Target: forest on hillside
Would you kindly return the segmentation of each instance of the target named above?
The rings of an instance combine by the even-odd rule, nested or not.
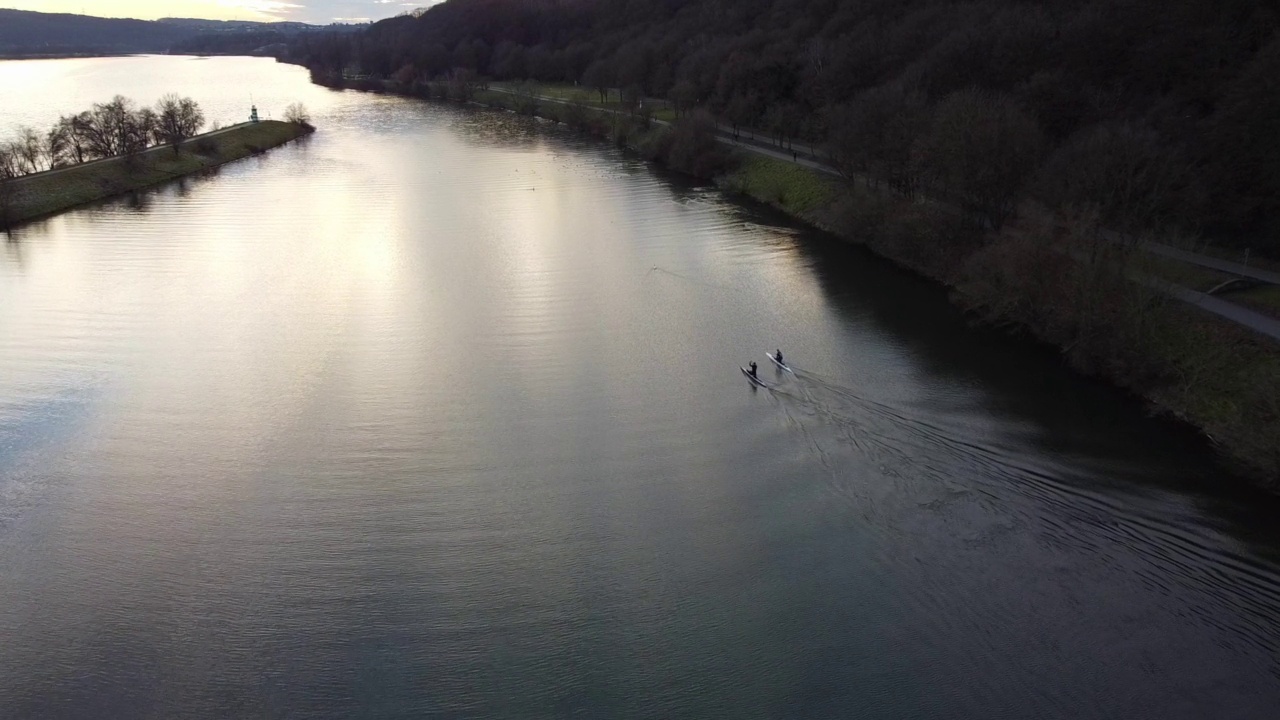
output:
[[[301,36],[291,48],[292,57],[320,74],[427,80],[468,72],[499,80],[565,82],[665,98],[679,109],[703,108],[725,122],[823,145],[836,162],[910,195],[933,173],[986,174],[989,187],[973,197],[997,225],[1009,191],[1035,194],[1054,206],[1092,205],[1111,225],[1135,227],[1177,226],[1280,255],[1280,15],[1273,5],[1252,0],[502,0],[449,0],[426,11],[377,23],[361,34]],[[979,197],[994,187],[1001,199]]]
[[[178,18],[166,18],[154,21],[96,17],[83,15],[0,9],[0,58],[54,57],[64,55],[108,55],[138,53],[249,54],[265,46],[285,43],[302,33],[313,32],[341,33],[361,29],[365,26],[331,25],[322,27],[293,22],[222,21]]]
[[[140,20],[91,17],[78,15],[0,9],[0,53],[7,57],[16,57],[65,54],[107,54],[137,52],[159,52],[191,32],[181,27]]]

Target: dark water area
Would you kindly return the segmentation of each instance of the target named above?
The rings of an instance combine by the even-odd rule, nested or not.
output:
[[[304,101],[321,131],[305,141],[154,192],[69,213],[16,231],[0,249],[0,718],[225,717],[336,718],[458,717],[781,718],[1274,718],[1280,698],[1280,503],[1233,478],[1202,439],[1116,389],[1070,372],[1051,350],[971,325],[938,288],[861,251],[545,123],[490,111],[314,88],[301,69],[251,59],[126,58],[0,63],[2,86],[50,88],[41,101],[0,115],[0,124],[30,123],[92,103],[97,88],[144,97],[167,84],[199,87],[209,111],[233,121],[248,86],[264,113]],[[769,388],[752,389],[737,369],[752,359]],[[781,346],[796,374],[776,371],[763,354]]]

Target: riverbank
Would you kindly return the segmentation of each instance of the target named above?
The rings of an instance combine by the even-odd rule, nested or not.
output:
[[[712,181],[724,189],[765,203],[800,221],[845,240],[864,245],[881,256],[952,288],[952,299],[981,321],[1059,348],[1066,362],[1078,371],[1107,380],[1149,401],[1154,412],[1172,415],[1200,430],[1236,468],[1266,489],[1280,493],[1280,349],[1269,340],[1195,308],[1178,303],[1134,277],[1161,275],[1144,254],[1101,241],[1103,230],[1087,218],[1016,218],[997,233],[975,227],[970,219],[945,204],[905,198],[793,163],[723,147],[711,129],[690,122],[674,125],[573,104],[544,101],[532,95],[475,88],[463,93],[446,85],[399,88],[366,80],[359,89],[468,101],[549,119],[611,140],[667,167]]]
[[[604,136],[668,167],[708,179],[725,189],[765,203],[798,220],[850,242],[862,244],[883,257],[950,287],[954,301],[981,321],[1055,346],[1074,369],[1109,381],[1147,400],[1155,412],[1170,414],[1199,429],[1234,467],[1266,489],[1280,493],[1280,350],[1273,342],[1209,314],[1186,306],[1132,280],[1135,273],[1158,275],[1146,255],[1099,242],[1100,228],[1080,219],[1015,219],[997,233],[977,228],[948,205],[905,199],[796,164],[743,151],[733,151],[730,157],[707,159],[711,139],[680,138],[681,130],[637,119],[577,112],[564,105],[533,106],[527,98],[484,91],[477,99],[489,105],[538,114]],[[1052,246],[1079,247],[1080,253],[1044,252]]]
[[[11,227],[62,212],[78,206],[141,190],[263,152],[314,132],[311,126],[275,121],[263,121],[258,123],[238,125],[194,137],[184,143],[176,154],[170,146],[158,146],[132,157],[120,156],[20,177],[0,185],[0,227]]]
[[[768,204],[812,226],[865,246],[885,258],[950,287],[952,299],[981,322],[1055,346],[1070,366],[1087,375],[1103,378],[1147,400],[1155,412],[1172,415],[1200,430],[1240,472],[1271,492],[1280,492],[1280,349],[1271,340],[1176,300],[1134,277],[1156,275],[1149,255],[1099,239],[1096,226],[1078,218],[1016,219],[998,233],[975,229],[950,207],[913,201],[824,177],[806,168],[758,156],[743,159],[735,170],[716,179],[719,185]]]

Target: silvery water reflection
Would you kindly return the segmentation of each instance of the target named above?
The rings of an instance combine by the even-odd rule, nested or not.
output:
[[[15,717],[548,717],[1270,717],[1278,698],[1275,506],[1248,494],[1209,494],[1226,476],[1194,439],[1113,392],[1063,372],[1053,354],[969,329],[938,291],[858,253],[540,122],[472,109],[314,88],[301,69],[253,59],[135,58],[0,64],[4,88],[37,81],[47,92],[0,119],[34,124],[118,92],[144,100],[176,88],[233,117],[250,89],[262,108],[306,102],[322,130],[310,140],[146,196],[67,214],[16,232],[0,257],[0,712]],[[802,372],[794,379],[763,371],[776,390],[752,391],[736,367],[779,345]]]

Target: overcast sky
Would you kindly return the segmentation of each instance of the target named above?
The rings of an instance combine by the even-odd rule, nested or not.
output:
[[[153,19],[164,17],[257,20],[265,21],[286,20],[325,24],[333,22],[360,22],[387,18],[413,8],[431,5],[441,0],[291,0],[0,0],[0,8],[83,14],[96,16]]]

